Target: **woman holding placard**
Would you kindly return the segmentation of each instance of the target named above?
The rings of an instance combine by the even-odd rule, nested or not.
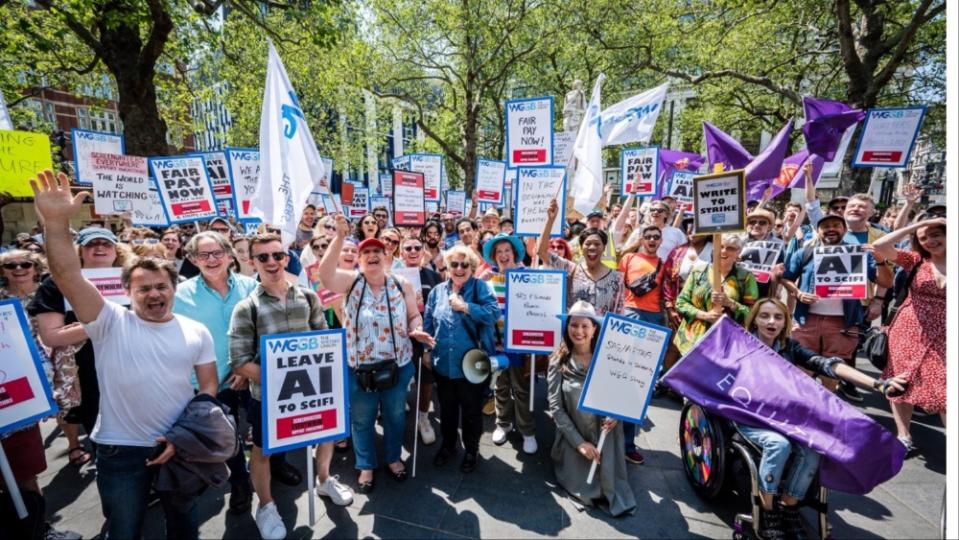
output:
[[[578,405],[595,348],[601,322],[593,306],[583,301],[577,301],[569,310],[568,314],[560,316],[565,322],[562,342],[550,358],[547,380],[548,386],[547,396],[550,414],[556,424],[556,434],[551,453],[558,483],[583,504],[589,506],[598,505],[615,517],[632,512],[637,504],[630,486],[625,462],[622,458],[625,450],[625,441],[621,424],[615,420],[579,410]],[[600,465],[592,482],[588,482],[590,468],[595,460]],[[598,445],[604,430],[606,435],[604,444]]]

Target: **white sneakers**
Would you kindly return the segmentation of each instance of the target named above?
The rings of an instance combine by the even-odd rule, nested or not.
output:
[[[507,439],[508,434],[512,431],[512,424],[507,424],[509,425],[503,426],[497,425],[492,435],[492,442],[496,445],[501,445],[505,443]]]
[[[263,540],[281,540],[286,537],[287,531],[285,526],[273,501],[264,506],[256,508],[255,521],[258,529]]]
[[[434,443],[436,439],[435,431],[432,427],[428,417],[428,413],[418,412],[417,426],[422,441],[424,445],[430,445]]]
[[[353,496],[351,491],[344,485],[338,481],[338,476],[331,476],[324,482],[318,483],[315,488],[315,492],[317,496],[321,496],[329,497],[333,503],[339,506],[345,506],[350,505],[353,501]]]
[[[538,449],[538,445],[535,436],[523,436],[523,451],[527,454],[535,454]]]

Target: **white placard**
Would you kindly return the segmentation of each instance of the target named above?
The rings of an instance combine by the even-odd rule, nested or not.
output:
[[[478,201],[492,203],[498,206],[502,206],[504,202],[503,195],[503,191],[505,186],[506,168],[506,163],[501,161],[483,159],[479,158],[476,164],[476,176],[475,187]]]
[[[255,149],[243,148],[228,148],[226,152],[228,169],[234,192],[234,207],[237,213],[237,218],[241,220],[255,219],[250,213],[251,199],[256,192],[259,179],[260,162],[259,151]]]
[[[513,100],[505,102],[506,128],[506,149],[508,166],[512,168],[521,167],[549,166],[553,164],[553,97],[539,97],[527,99]]]
[[[696,175],[690,172],[675,170],[672,174],[669,180],[666,190],[667,195],[676,200],[678,208],[685,213],[693,213],[694,209],[693,188],[693,179]]]
[[[398,226],[421,226],[425,224],[424,186],[424,178],[422,173],[409,172],[398,170],[393,172],[393,183],[394,223]]]
[[[456,216],[464,216],[466,213],[466,192],[461,190],[457,191],[450,191],[446,192],[446,211]]]
[[[92,153],[98,153],[123,155],[125,151],[124,139],[122,135],[77,129],[71,129],[71,141],[75,166],[75,183],[79,185],[91,186],[95,176],[92,171],[90,161]]]
[[[565,166],[570,162],[573,156],[573,150],[577,133],[569,131],[554,132],[553,139],[553,164],[559,166]]]
[[[695,229],[697,234],[713,234],[727,232],[742,232],[745,227],[745,179],[743,169],[715,174],[694,177],[693,182],[695,222]]]
[[[218,216],[218,211],[214,197],[212,185],[208,176],[203,158],[199,156],[184,156],[180,157],[149,158],[150,168],[157,183],[159,194],[168,220],[171,224],[209,219]]]
[[[545,270],[523,269],[521,270],[507,270],[506,275],[505,308],[505,332],[507,352],[525,354],[551,354],[562,340],[562,320],[555,316],[566,312],[566,270]]]
[[[336,329],[298,333],[266,335],[260,337],[260,356],[261,360],[263,450],[266,455],[343,438],[350,432],[346,353],[345,329]]]
[[[410,166],[410,171],[415,172],[421,172],[424,176],[424,196],[426,201],[439,202],[442,186],[443,164],[443,156],[436,154],[413,154],[409,156]]]
[[[868,253],[864,250],[862,245],[835,245],[827,246],[823,245],[814,247],[813,257],[814,271],[814,291],[817,296],[825,298],[862,299],[867,298],[867,286],[868,282],[867,265]]]
[[[324,167],[324,175],[317,181],[315,186],[319,192],[330,193],[331,191],[331,185],[330,178],[332,178],[334,162],[332,158],[321,157],[321,161]]]
[[[669,329],[619,315],[607,313],[604,318],[594,353],[577,409],[638,424],[642,424],[671,334]]]
[[[131,217],[131,224],[136,226],[157,227],[168,227],[169,223],[161,200],[158,191],[155,179],[150,178],[151,185],[148,208],[144,209],[139,209],[135,208]]]
[[[439,202],[435,201],[425,201],[425,209],[427,218],[428,218],[435,214],[439,212]]]
[[[562,233],[562,228],[565,218],[566,182],[565,167],[540,167],[530,168],[520,167],[518,175],[514,232],[518,236],[533,236],[538,237],[542,232],[548,217],[547,212],[551,200],[557,200],[559,207],[559,214],[554,222],[550,237],[559,237]]]
[[[659,173],[658,168],[658,147],[648,147],[644,148],[626,148],[621,150],[622,197],[631,192],[636,196],[655,196],[657,193]]]
[[[920,130],[926,106],[907,108],[870,109],[867,113],[859,142],[856,149],[852,163],[852,167],[903,167],[907,165],[914,144]]]
[[[386,173],[380,173],[379,176],[380,189],[383,196],[386,197],[392,197],[392,190],[393,188],[391,175]]]
[[[784,246],[783,242],[779,240],[765,241],[758,241],[755,240],[746,242],[740,254],[740,258],[739,265],[751,271],[754,275],[758,283],[767,283],[770,281],[773,268],[776,265]]]
[[[391,166],[394,171],[399,170],[406,171],[410,171],[410,156],[405,156],[394,157],[391,161]]]
[[[57,411],[48,382],[45,375],[39,351],[32,336],[23,306],[17,298],[0,301],[0,348],[3,360],[0,364],[0,433],[5,433],[30,424]]]
[[[85,268],[81,270],[83,277],[89,281],[98,291],[105,300],[124,306],[129,306],[131,301],[123,287],[122,280],[122,268],[118,267],[112,267],[108,268]],[[73,310],[68,300],[64,297],[64,312]]]
[[[226,154],[225,152],[208,152],[199,154],[203,157],[207,171],[219,209],[232,208],[232,204],[228,207],[222,201],[233,200],[233,188],[231,178],[228,169]],[[227,213],[220,211],[221,217],[229,217]]]
[[[369,189],[363,186],[355,185],[353,189],[353,195],[349,210],[349,217],[351,218],[362,217],[369,213],[370,209],[369,204]]]
[[[127,213],[133,214],[134,210],[149,211],[151,184],[148,170],[147,159],[139,156],[128,156],[93,152],[87,162],[93,182],[94,211],[101,215],[113,215]]]

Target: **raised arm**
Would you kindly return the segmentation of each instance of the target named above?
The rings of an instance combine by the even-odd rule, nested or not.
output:
[[[471,204],[469,214],[469,220],[475,220],[477,215],[478,207],[478,193],[475,189],[472,193]]]
[[[920,228],[936,225],[946,226],[946,218],[936,218],[936,219],[921,221],[903,228],[897,229],[877,240],[873,243],[874,253],[877,257],[877,263],[884,262],[887,260],[895,261],[897,257],[897,251],[895,247],[900,241],[908,237],[915,231]]]
[[[806,202],[805,209],[808,215],[811,227],[815,230],[816,227],[823,214],[821,207],[811,175],[811,165],[807,164],[804,168],[804,174],[806,174],[805,185],[805,189]]]
[[[900,209],[896,219],[893,225],[893,231],[903,228],[908,223],[910,214],[915,204],[924,191],[913,183],[905,184],[900,193],[905,200],[904,206]]]
[[[337,268],[337,261],[343,246],[344,240],[350,229],[349,224],[343,214],[337,214],[335,218],[336,234],[320,263],[318,270],[320,280],[328,289],[341,294],[346,294],[356,277],[356,272]]]
[[[544,265],[548,265],[549,257],[549,250],[550,234],[556,218],[558,214],[558,204],[555,198],[550,201],[550,204],[547,213],[547,219],[537,245],[537,252],[540,260]]]
[[[633,193],[627,193],[626,199],[624,201],[621,210],[613,224],[612,231],[612,239],[614,242],[614,246],[619,247],[623,241],[623,235],[630,208],[633,204],[635,198]]]
[[[35,207],[44,224],[44,236],[50,273],[63,295],[70,302],[79,321],[87,324],[96,319],[104,305],[104,300],[97,289],[83,277],[79,258],[73,244],[73,239],[69,229],[69,219],[78,213],[88,192],[82,192],[71,196],[69,178],[62,171],[56,178],[52,171],[46,170],[30,183],[35,195]]]

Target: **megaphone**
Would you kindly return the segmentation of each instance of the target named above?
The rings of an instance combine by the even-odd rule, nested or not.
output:
[[[490,356],[485,352],[475,348],[468,351],[464,356],[462,362],[462,369],[466,378],[470,383],[477,384],[484,382],[489,375],[493,372],[504,369],[509,366],[509,361],[506,354]]]

